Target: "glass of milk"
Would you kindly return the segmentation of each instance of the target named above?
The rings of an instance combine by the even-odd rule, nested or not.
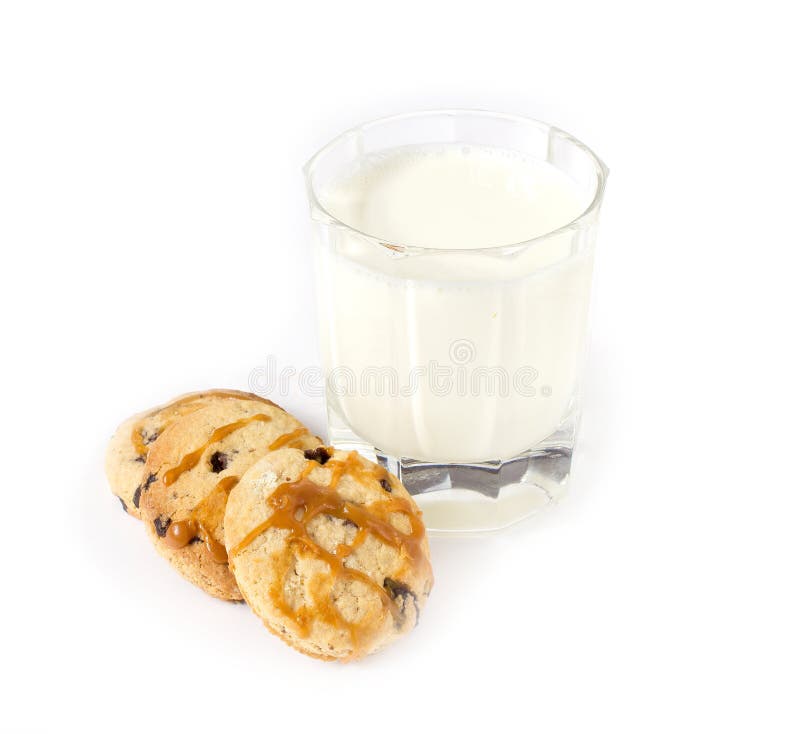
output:
[[[608,170],[590,149],[563,131],[535,120],[494,113],[456,110],[401,115],[369,123],[342,134],[315,155],[305,169],[313,226],[313,247],[330,442],[343,449],[355,449],[395,472],[421,505],[429,530],[448,532],[492,531],[516,522],[561,497],[569,481],[580,409],[580,376],[585,354],[595,232]]]

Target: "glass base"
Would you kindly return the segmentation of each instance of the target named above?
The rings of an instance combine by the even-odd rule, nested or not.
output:
[[[535,447],[508,460],[473,463],[437,463],[390,455],[366,443],[346,428],[330,426],[332,444],[341,450],[355,450],[370,460],[378,462],[397,475],[421,508],[428,531],[437,534],[468,534],[500,530],[527,518],[560,499],[566,491],[570,477],[577,420],[573,419]]]

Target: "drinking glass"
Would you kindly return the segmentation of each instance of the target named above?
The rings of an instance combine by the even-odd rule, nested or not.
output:
[[[358,451],[396,473],[421,506],[429,530],[453,533],[496,530],[518,521],[560,498],[569,483],[579,422],[581,373],[585,355],[595,236],[608,169],[589,148],[562,130],[535,120],[483,111],[447,110],[400,115],[372,122],[345,132],[319,151],[304,168],[311,211],[320,346],[325,374],[329,441],[338,448]],[[547,162],[568,176],[580,201],[580,215],[557,228],[523,242],[501,243],[475,249],[429,246],[383,239],[378,231],[359,231],[351,222],[339,220],[326,205],[326,192],[359,167],[406,146],[457,146],[467,155],[475,147]]]

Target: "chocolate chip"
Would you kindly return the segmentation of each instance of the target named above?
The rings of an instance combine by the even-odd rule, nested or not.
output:
[[[146,459],[146,455],[137,455],[134,461],[140,463],[145,463]]]
[[[127,513],[128,511],[127,505],[121,497],[118,497],[119,500],[124,511]]]
[[[216,451],[211,456],[209,461],[210,461],[211,470],[215,473],[219,473],[227,468],[229,459],[226,453]]]
[[[159,437],[160,433],[159,431],[154,431],[153,433],[147,436],[143,435],[143,442],[146,446],[152,443]]]
[[[394,600],[403,616],[407,616],[409,610],[408,607],[409,602],[412,602],[415,610],[415,626],[418,622],[419,616],[419,609],[416,596],[411,590],[409,586],[403,583],[387,577],[384,581],[383,587],[391,598]]]
[[[317,448],[304,451],[304,457],[309,460],[313,460],[323,465],[331,458],[330,452],[324,447],[319,447]]]
[[[410,587],[402,582],[397,581],[388,577],[386,577],[384,581],[383,587],[392,598],[396,598],[398,595],[403,596],[410,594],[413,596],[413,592],[411,592]]]
[[[171,523],[171,518],[167,517],[159,516],[153,520],[153,523],[158,536],[162,538],[165,537],[167,531]]]
[[[380,480],[380,486],[386,491],[390,493],[393,491],[390,484],[386,478]]]
[[[133,504],[138,509],[140,505],[141,493],[148,490],[151,485],[156,481],[158,475],[151,473],[144,482],[137,487],[133,496]]]
[[[189,545],[194,544],[200,542],[202,542],[202,539],[198,536],[193,536],[189,541]]]

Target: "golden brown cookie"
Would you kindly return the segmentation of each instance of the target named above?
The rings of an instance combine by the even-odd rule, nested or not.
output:
[[[244,599],[270,630],[301,652],[327,660],[354,660],[376,651],[415,627],[433,583],[426,533],[418,507],[397,478],[355,453],[324,448],[308,451],[287,448],[269,454],[250,467],[229,495],[225,517],[225,541],[233,571]]]
[[[229,569],[224,545],[223,520],[228,495],[245,471],[268,452],[286,445],[312,449],[321,444],[298,420],[273,404],[257,399],[232,398],[214,401],[173,421],[151,445],[144,467],[144,480],[139,506],[148,525],[148,532],[157,549],[186,578],[215,597],[231,600],[242,599]]]
[[[106,455],[106,472],[112,493],[119,498],[123,508],[131,515],[141,519],[139,505],[140,497],[148,476],[143,473],[150,446],[174,420],[214,402],[232,399],[249,399],[275,405],[270,401],[250,393],[232,390],[209,390],[181,395],[168,403],[131,417],[120,425],[110,441]]]

